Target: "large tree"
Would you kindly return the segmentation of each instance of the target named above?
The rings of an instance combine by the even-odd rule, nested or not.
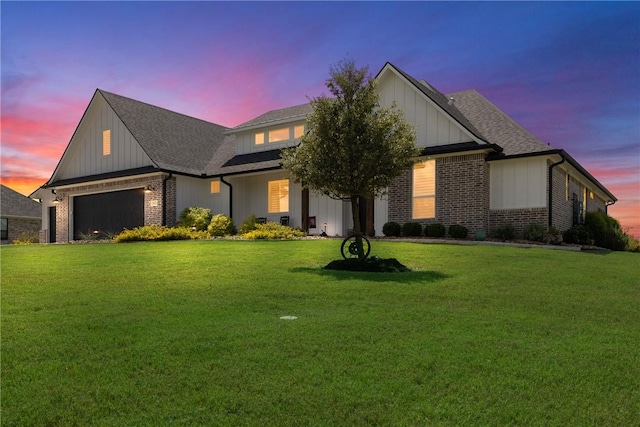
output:
[[[330,77],[325,84],[334,97],[322,95],[311,100],[312,112],[306,119],[306,131],[297,147],[282,152],[282,164],[295,182],[301,182],[303,187],[337,199],[347,199],[351,201],[354,233],[360,259],[364,256],[363,250],[359,203],[361,197],[370,198],[383,194],[394,179],[412,165],[418,152],[415,146],[415,129],[403,117],[401,111],[395,108],[382,108],[379,104],[379,96],[376,89],[377,81],[368,73],[368,67],[357,68],[353,60],[345,59],[330,68]]]

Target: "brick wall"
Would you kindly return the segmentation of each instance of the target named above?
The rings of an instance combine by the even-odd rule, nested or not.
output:
[[[25,237],[39,237],[39,231],[41,227],[41,220],[37,219],[15,218],[11,217],[7,218],[8,232],[8,239],[0,241],[2,244],[13,243],[14,240]]]
[[[85,184],[58,190],[58,196],[62,196],[62,201],[56,205],[56,242],[69,242],[70,223],[69,212],[73,196],[104,192],[146,187],[150,186],[152,191],[144,194],[144,225],[163,224],[163,202],[162,197],[163,175],[159,175],[151,177],[133,178],[110,182]],[[173,177],[166,182],[167,225],[173,227],[176,223],[176,179]],[[41,237],[46,238],[46,234],[41,233]]]
[[[402,224],[415,221],[423,225],[431,223],[441,223],[447,227],[454,224],[460,224],[468,228],[471,235],[478,230],[486,230],[488,225],[489,191],[489,167],[482,154],[474,154],[444,157],[436,159],[436,217],[432,219],[412,220],[412,169],[408,170],[401,176],[395,180],[389,190],[388,201],[388,219]]]
[[[516,235],[516,237],[522,237],[523,230],[530,224],[538,224],[546,228],[548,223],[548,211],[546,207],[542,208],[505,209],[495,210],[491,210],[489,214],[489,234],[493,233],[497,228],[503,225],[508,224],[514,227]]]

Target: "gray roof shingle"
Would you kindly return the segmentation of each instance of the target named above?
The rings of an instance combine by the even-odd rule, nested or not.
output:
[[[27,197],[4,185],[0,185],[0,205],[1,215],[4,217],[11,216],[16,217],[41,219],[41,204]]]
[[[280,109],[272,110],[253,119],[243,123],[230,130],[233,132],[256,126],[263,125],[273,122],[278,122],[288,120],[292,120],[296,118],[304,118],[313,111],[310,103]]]
[[[474,90],[466,90],[447,95],[454,98],[457,109],[486,137],[487,141],[498,145],[502,147],[505,156],[527,154],[548,151],[554,149],[538,139],[508,116],[492,103]]]
[[[128,98],[98,89],[100,93],[129,130],[145,152],[159,168],[172,171],[195,175],[201,175],[205,170],[208,164],[225,141],[224,133],[228,128]]]

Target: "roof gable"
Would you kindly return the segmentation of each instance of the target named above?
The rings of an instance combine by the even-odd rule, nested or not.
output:
[[[98,90],[109,104],[149,157],[158,168],[176,172],[198,175],[202,174],[224,140],[224,133],[226,127],[178,113],[108,92]]]
[[[27,197],[4,185],[0,185],[0,196],[1,216],[6,217],[35,218],[40,219],[41,215],[41,204]]]
[[[450,99],[425,81],[419,81],[410,75],[389,62],[388,61],[375,78],[380,80],[384,74],[391,72],[399,76],[408,84],[427,99],[442,113],[447,116],[470,135],[477,142],[482,143],[486,142],[486,138],[458,109]]]

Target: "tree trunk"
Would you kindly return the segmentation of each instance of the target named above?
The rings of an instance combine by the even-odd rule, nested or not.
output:
[[[360,219],[359,196],[355,195],[351,195],[350,199],[351,201],[351,206],[353,222],[353,232],[356,239],[357,251],[359,260],[364,258],[364,253],[362,237]]]

